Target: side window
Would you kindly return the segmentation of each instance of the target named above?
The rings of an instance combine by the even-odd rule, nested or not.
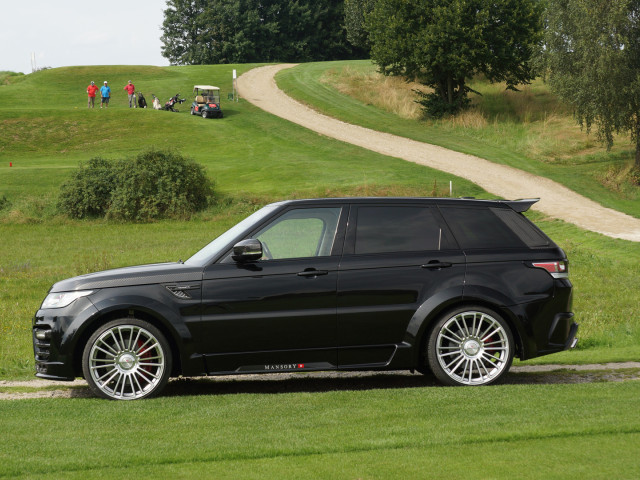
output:
[[[463,249],[482,248],[515,248],[524,246],[524,242],[494,213],[493,209],[468,207],[441,207],[444,216],[458,242]]]
[[[335,239],[341,208],[334,207],[332,208],[320,208],[298,209],[291,210],[282,215],[258,232],[255,236],[263,245],[264,254],[263,260],[296,258],[322,256],[330,256]]]
[[[355,246],[355,254],[364,254],[434,250],[450,248],[449,238],[435,216],[431,207],[396,206],[358,207]]]

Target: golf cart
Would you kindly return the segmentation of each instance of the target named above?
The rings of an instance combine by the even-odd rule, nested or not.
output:
[[[207,85],[195,85],[193,91],[195,93],[195,97],[191,107],[191,115],[200,115],[204,118],[216,117],[217,118],[223,118],[223,113],[220,107],[220,90],[218,87]]]

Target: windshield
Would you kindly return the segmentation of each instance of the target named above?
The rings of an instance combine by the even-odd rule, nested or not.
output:
[[[278,207],[275,205],[268,205],[255,212],[215,239],[183,263],[187,265],[200,266],[204,266],[228,248],[230,243],[240,236],[253,225],[259,222],[273,212]]]

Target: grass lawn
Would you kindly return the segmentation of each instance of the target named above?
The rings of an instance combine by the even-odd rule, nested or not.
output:
[[[230,478],[329,478],[378,479],[400,478],[637,478],[640,473],[637,449],[640,444],[640,417],[636,413],[640,382],[632,381],[612,384],[508,385],[485,388],[412,387],[354,391],[346,384],[327,392],[306,391],[273,393],[235,393],[232,388],[223,394],[171,396],[140,402],[112,402],[88,399],[0,401],[1,425],[0,476],[16,478]]]
[[[245,102],[224,102],[231,89],[231,69],[247,70],[249,65],[188,67],[81,67],[54,69],[6,79],[0,90],[0,227],[0,379],[33,379],[30,319],[52,283],[68,276],[119,266],[184,259],[221,232],[264,203],[290,197],[353,195],[434,195],[451,180],[451,176],[333,141],[264,113]],[[429,384],[357,390],[346,378],[319,392],[317,379],[295,388],[286,383],[248,389],[243,381],[221,390],[214,380],[170,383],[166,396],[141,402],[112,402],[86,398],[0,401],[0,478],[320,478],[617,478],[640,478],[637,454],[640,443],[639,382],[537,385],[504,385],[478,389],[433,387]],[[117,159],[151,148],[176,148],[203,164],[216,183],[220,203],[190,219],[137,224],[98,220],[70,221],[55,209],[58,188],[78,162],[99,155]],[[576,318],[581,325],[579,350],[541,358],[535,362],[588,363],[640,359],[640,247],[632,242],[609,239],[533,213],[533,219],[570,255]],[[327,104],[345,104],[334,113],[363,121],[363,110],[382,129],[391,128],[459,143],[459,149],[529,169],[535,164],[541,174],[571,176],[561,162],[535,162],[522,154],[520,146],[479,139],[477,133],[456,133],[453,125],[430,126],[399,118],[334,92],[320,78],[328,68],[315,64],[293,70],[311,76],[303,82],[326,92]],[[128,109],[123,87],[130,78],[150,102],[152,91],[164,101],[177,92],[189,93],[194,84],[210,83],[222,87],[224,120],[206,120],[188,115],[188,103],[177,113]],[[109,110],[87,110],[85,89],[90,79],[99,84],[107,78],[115,94]],[[602,202],[636,215],[637,207],[627,193],[603,188]],[[472,183],[454,178],[458,195],[489,196]],[[627,155],[621,148],[592,162],[597,171]],[[579,159],[574,167],[576,175],[589,166]],[[505,99],[498,97],[493,110],[506,109]],[[585,174],[576,187],[589,189]],[[352,62],[354,70],[370,68],[361,62]]]

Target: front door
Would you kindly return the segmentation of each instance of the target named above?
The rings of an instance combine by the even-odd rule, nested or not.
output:
[[[206,268],[203,276],[202,315],[198,331],[209,373],[255,372],[332,369],[337,366],[336,311],[337,273],[342,242],[338,242],[342,207],[322,208],[294,208],[287,211],[250,236],[259,240],[263,246],[263,258],[252,263],[236,263],[228,256],[223,260]]]

